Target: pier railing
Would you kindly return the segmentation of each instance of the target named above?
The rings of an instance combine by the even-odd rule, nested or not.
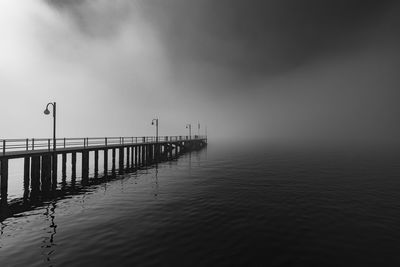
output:
[[[158,139],[154,136],[128,137],[105,137],[83,138],[57,138],[55,141],[55,147],[56,149],[76,148],[103,147],[122,145],[128,145],[132,144],[165,142],[169,142],[187,140],[206,139],[206,136],[193,135],[195,136],[159,136]],[[31,139],[0,139],[0,155],[4,155],[8,152],[27,151],[44,150],[53,151],[54,147],[54,140],[50,138],[33,138]]]

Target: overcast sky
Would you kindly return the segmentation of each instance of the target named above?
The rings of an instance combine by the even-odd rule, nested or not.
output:
[[[1,95],[0,138],[31,137],[47,137],[51,135],[51,117],[43,116],[43,110],[48,101],[58,101],[58,137],[151,135],[154,131],[150,124],[152,117],[160,117],[160,135],[185,135],[185,123],[193,123],[193,132],[197,132],[196,123],[200,120],[203,134],[207,123],[210,139],[218,140],[224,137],[256,140],[261,139],[270,142],[392,144],[399,144],[400,128],[398,121],[400,92],[399,15],[400,8],[396,1],[344,0],[269,0],[113,0],[34,0],[28,1],[0,0],[0,85]]]

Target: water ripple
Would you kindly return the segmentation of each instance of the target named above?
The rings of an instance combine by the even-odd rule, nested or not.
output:
[[[153,168],[126,175],[119,179],[91,187],[84,194],[68,196],[6,220],[0,224],[0,266],[133,266],[230,266],[234,265],[255,266],[378,266],[390,263],[399,264],[400,230],[400,197],[398,193],[400,189],[398,153],[380,153],[376,156],[359,152],[309,152],[270,150],[248,151],[209,147],[206,151],[184,156],[179,161],[162,163]]]

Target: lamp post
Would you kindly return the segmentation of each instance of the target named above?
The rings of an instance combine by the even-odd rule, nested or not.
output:
[[[156,119],[153,119],[151,124],[156,126],[156,142],[158,142],[158,123],[159,119],[158,118],[154,118]]]
[[[53,107],[53,149],[55,152],[56,148],[56,102],[51,102],[49,103],[48,103],[44,112],[45,115],[49,115],[50,114],[50,110],[48,109],[49,105],[52,105]]]
[[[156,157],[158,160],[159,153],[158,138],[158,123],[159,119],[158,118],[154,118],[156,119],[153,119],[151,124],[156,126],[156,142],[155,149]]]
[[[186,128],[189,129],[189,139],[191,139],[191,124],[186,124]]]

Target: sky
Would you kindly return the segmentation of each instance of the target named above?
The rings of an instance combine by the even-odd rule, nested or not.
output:
[[[186,135],[185,124],[192,123],[193,133],[197,133],[197,122],[201,124],[200,133],[204,134],[206,124],[210,140],[263,141],[273,143],[324,144],[399,145],[400,126],[398,122],[400,86],[399,18],[400,4],[395,1],[349,0],[250,0],[47,0],[34,0],[28,1],[0,0],[0,126],[0,138],[50,137],[52,128],[51,117],[42,114],[46,104],[51,101],[57,101],[57,137],[139,136],[155,134],[150,120],[158,116],[160,120],[160,135]]]

